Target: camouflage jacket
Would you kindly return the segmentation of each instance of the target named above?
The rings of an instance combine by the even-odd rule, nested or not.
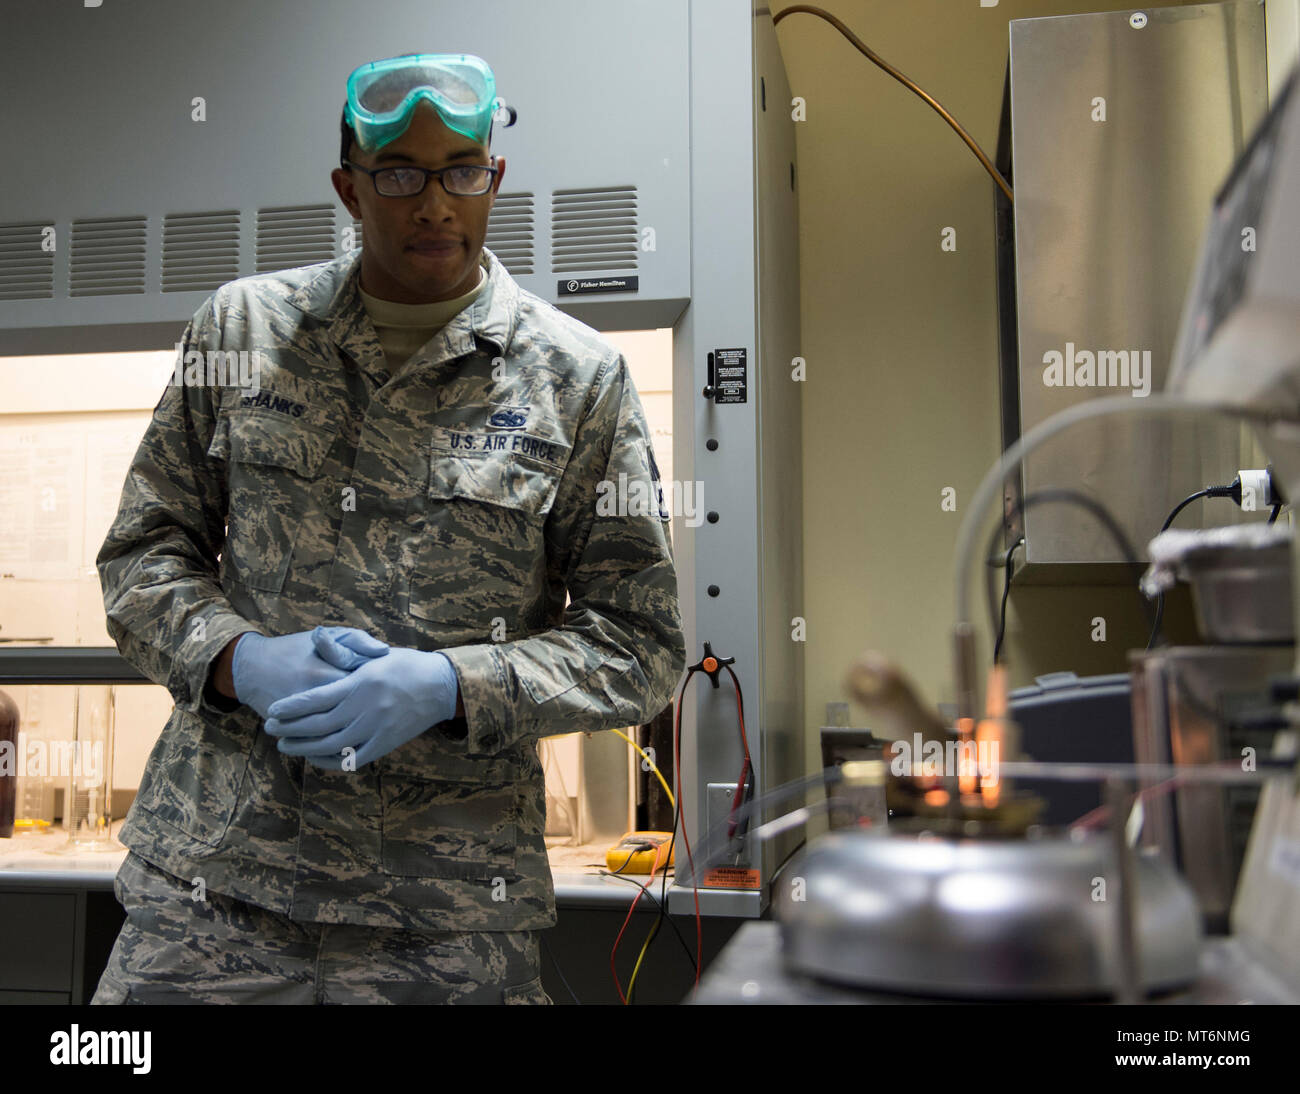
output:
[[[597,505],[608,487],[658,480],[648,428],[625,359],[593,330],[520,287],[487,250],[490,284],[392,378],[358,292],[359,252],[319,265],[237,280],[220,288],[193,317],[179,349],[191,380],[219,354],[249,350],[258,390],[244,389],[235,369],[166,387],[127,475],[119,511],[97,558],[110,633],[125,659],[172,694],[176,705],[151,756],[120,838],[128,847],[173,874],[299,920],[455,931],[538,929],[555,923],[554,892],[544,844],[545,796],[536,740],[541,735],[643,724],[668,705],[686,660],[667,516],[661,505]],[[208,671],[219,652],[242,630],[287,635],[319,624],[355,625],[395,646],[444,651],[457,669],[465,719],[438,726],[352,774],[328,772],[279,752],[256,712],[211,690]]]

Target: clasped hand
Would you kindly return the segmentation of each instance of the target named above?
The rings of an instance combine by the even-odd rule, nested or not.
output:
[[[387,655],[390,649],[387,644],[356,628],[332,626],[273,637],[247,631],[237,640],[230,664],[236,698],[265,718],[274,701],[344,678],[350,671],[371,659]]]
[[[265,731],[279,738],[279,750],[286,755],[304,756],[315,765],[332,770],[352,770],[385,755],[439,723],[455,716],[458,683],[454,668],[444,653],[389,647],[385,655],[362,661],[340,679],[279,699],[270,705]],[[351,660],[351,650],[340,650],[328,635],[313,633],[317,654],[323,659]]]

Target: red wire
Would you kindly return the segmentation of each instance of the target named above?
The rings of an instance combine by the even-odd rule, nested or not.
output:
[[[617,992],[623,1005],[627,1005],[628,1001],[621,987],[615,964],[616,953],[626,929],[639,902],[644,893],[644,889],[638,891],[630,907],[624,922],[615,940],[610,957],[610,966]],[[652,864],[646,888],[651,884],[658,865],[656,854]],[[632,861],[630,856],[636,852],[629,852],[628,862]]]
[[[750,761],[750,755],[744,721],[743,704],[743,696],[738,678],[730,666],[725,666],[732,679],[736,692],[742,746],[746,761]]]
[[[728,826],[728,838],[734,838],[738,825],[734,819],[735,813],[744,798],[749,779],[752,772],[752,764],[744,721],[743,698],[739,681],[730,666],[725,666],[732,679],[736,692],[739,726],[744,759],[741,773],[732,802]]]
[[[702,954],[702,919],[699,907],[698,886],[689,838],[681,784],[680,740],[682,707],[687,687],[696,670],[690,670],[678,696],[674,730],[674,781],[676,788],[677,810],[680,815],[683,841],[686,848],[693,884],[692,889],[697,938],[694,989],[698,991]],[[725,665],[736,690],[738,716],[744,760],[742,772],[732,804],[733,816],[745,791],[753,767],[744,722],[743,699],[739,681],[731,667]],[[626,1000],[616,971],[615,954],[637,905],[644,892],[639,891],[631,906],[611,951],[610,968],[620,1000],[626,1005]],[[736,824],[732,820],[729,834],[734,835]],[[655,875],[652,867],[651,878]]]

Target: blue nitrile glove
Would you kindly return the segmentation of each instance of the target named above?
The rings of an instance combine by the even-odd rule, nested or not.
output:
[[[283,636],[269,637],[249,631],[237,640],[231,666],[236,697],[265,718],[274,701],[344,678],[352,669],[388,654],[389,646],[354,627],[318,627],[311,631],[303,631]],[[322,648],[330,654],[323,660],[319,652]]]
[[[453,666],[445,654],[393,647],[385,658],[368,661],[342,679],[274,702],[265,726],[267,732],[280,737],[279,749],[283,754],[304,756],[317,766],[333,770],[353,770],[388,753],[434,726],[455,716],[459,683]]]

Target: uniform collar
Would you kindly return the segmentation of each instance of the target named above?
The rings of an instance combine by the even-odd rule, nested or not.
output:
[[[288,302],[305,313],[329,324],[333,340],[346,349],[352,344],[372,340],[374,336],[358,289],[362,252],[356,251],[327,263],[308,281],[291,295]],[[509,345],[518,322],[519,287],[494,254],[484,246],[483,255],[488,259],[487,284],[476,300],[443,328],[450,357],[472,350],[475,335],[490,342],[503,354]]]

